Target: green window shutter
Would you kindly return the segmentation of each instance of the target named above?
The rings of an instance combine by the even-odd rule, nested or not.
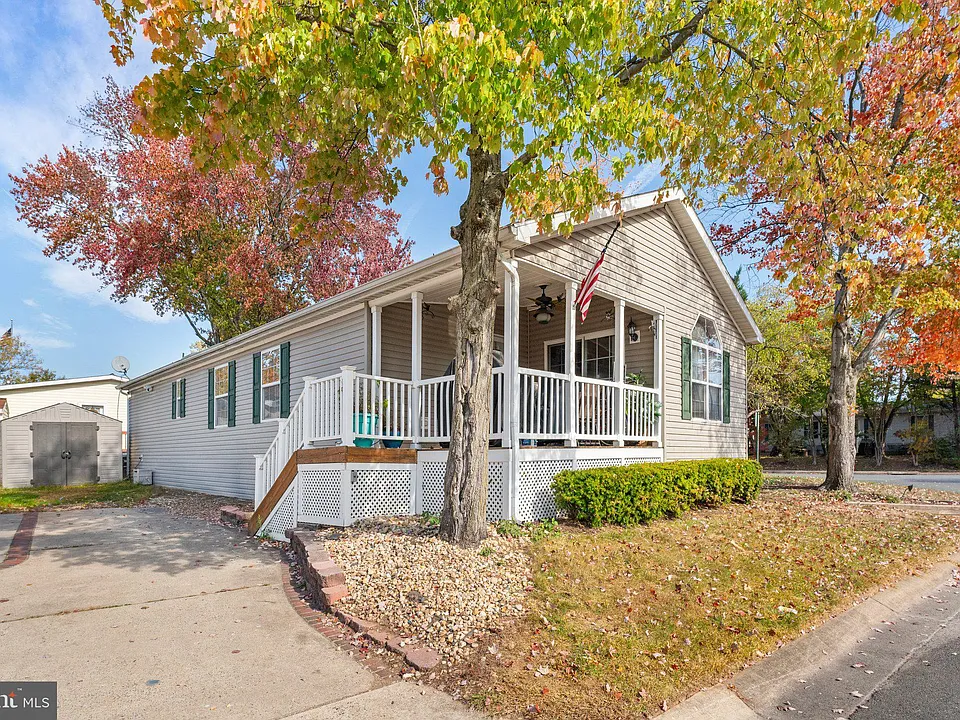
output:
[[[691,394],[691,339],[683,336],[681,340],[681,418],[687,420],[692,419]]]
[[[258,352],[253,354],[253,412],[252,416],[254,425],[261,422],[261,353]]]
[[[723,386],[722,390],[723,402],[723,423],[731,423],[730,404],[731,396],[730,357],[730,353],[724,350],[723,355]]]
[[[280,345],[280,414],[283,419],[289,417],[290,411],[290,343],[287,342]]]
[[[229,384],[228,407],[228,426],[233,428],[236,424],[236,361],[230,361],[228,367],[228,380]]]
[[[186,381],[184,377],[179,381],[180,387],[179,410],[179,417],[185,417],[186,413],[185,411],[186,409]]]
[[[214,429],[215,425],[214,400],[214,369],[208,369],[208,429]]]
[[[175,380],[171,385],[172,395],[171,399],[172,419],[176,419],[178,407],[177,402],[177,384]]]

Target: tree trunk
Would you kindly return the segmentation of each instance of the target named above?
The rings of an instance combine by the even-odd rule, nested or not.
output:
[[[856,444],[856,395],[858,376],[854,369],[851,354],[851,327],[844,308],[840,307],[835,316],[831,340],[831,374],[827,402],[828,439],[826,479],[820,488],[825,490],[853,492],[855,488],[854,475]],[[840,298],[838,305],[844,301]],[[845,287],[841,292],[845,295]]]
[[[499,225],[505,197],[506,180],[502,172],[500,155],[478,148],[470,151],[470,185],[468,195],[460,210],[461,223],[450,231],[461,247],[462,282],[459,294],[450,301],[457,320],[457,344],[451,434],[444,488],[444,503],[440,526],[440,537],[462,546],[476,546],[486,534],[486,519],[490,402],[494,324],[499,290],[496,278]]]

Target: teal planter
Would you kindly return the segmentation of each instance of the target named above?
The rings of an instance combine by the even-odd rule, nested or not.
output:
[[[382,443],[385,448],[390,448],[397,449],[401,447],[404,441],[398,439],[396,440],[391,440],[383,439]]]
[[[379,418],[375,415],[371,413],[361,413],[353,415],[353,433],[360,435],[372,435],[376,433]],[[375,441],[373,438],[355,438],[354,442],[354,446],[366,448],[372,447]]]

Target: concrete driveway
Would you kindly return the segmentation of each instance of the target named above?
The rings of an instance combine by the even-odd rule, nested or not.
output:
[[[179,519],[158,508],[91,510],[39,514],[30,555],[22,564],[0,569],[0,681],[56,680],[61,718],[227,718],[241,712],[262,719],[405,718],[469,718],[473,714],[445,695],[407,683],[386,684],[302,621],[283,594],[282,575],[288,568],[277,553],[229,529],[199,521]],[[0,557],[2,561],[20,517],[0,514]]]

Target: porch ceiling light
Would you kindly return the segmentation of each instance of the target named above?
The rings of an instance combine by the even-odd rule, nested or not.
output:
[[[536,317],[537,322],[543,325],[548,324],[554,315],[554,312],[551,307],[541,306],[538,310],[535,317]]]
[[[639,338],[637,327],[632,317],[631,317],[627,327],[627,331],[629,338],[631,342],[637,342]]]

